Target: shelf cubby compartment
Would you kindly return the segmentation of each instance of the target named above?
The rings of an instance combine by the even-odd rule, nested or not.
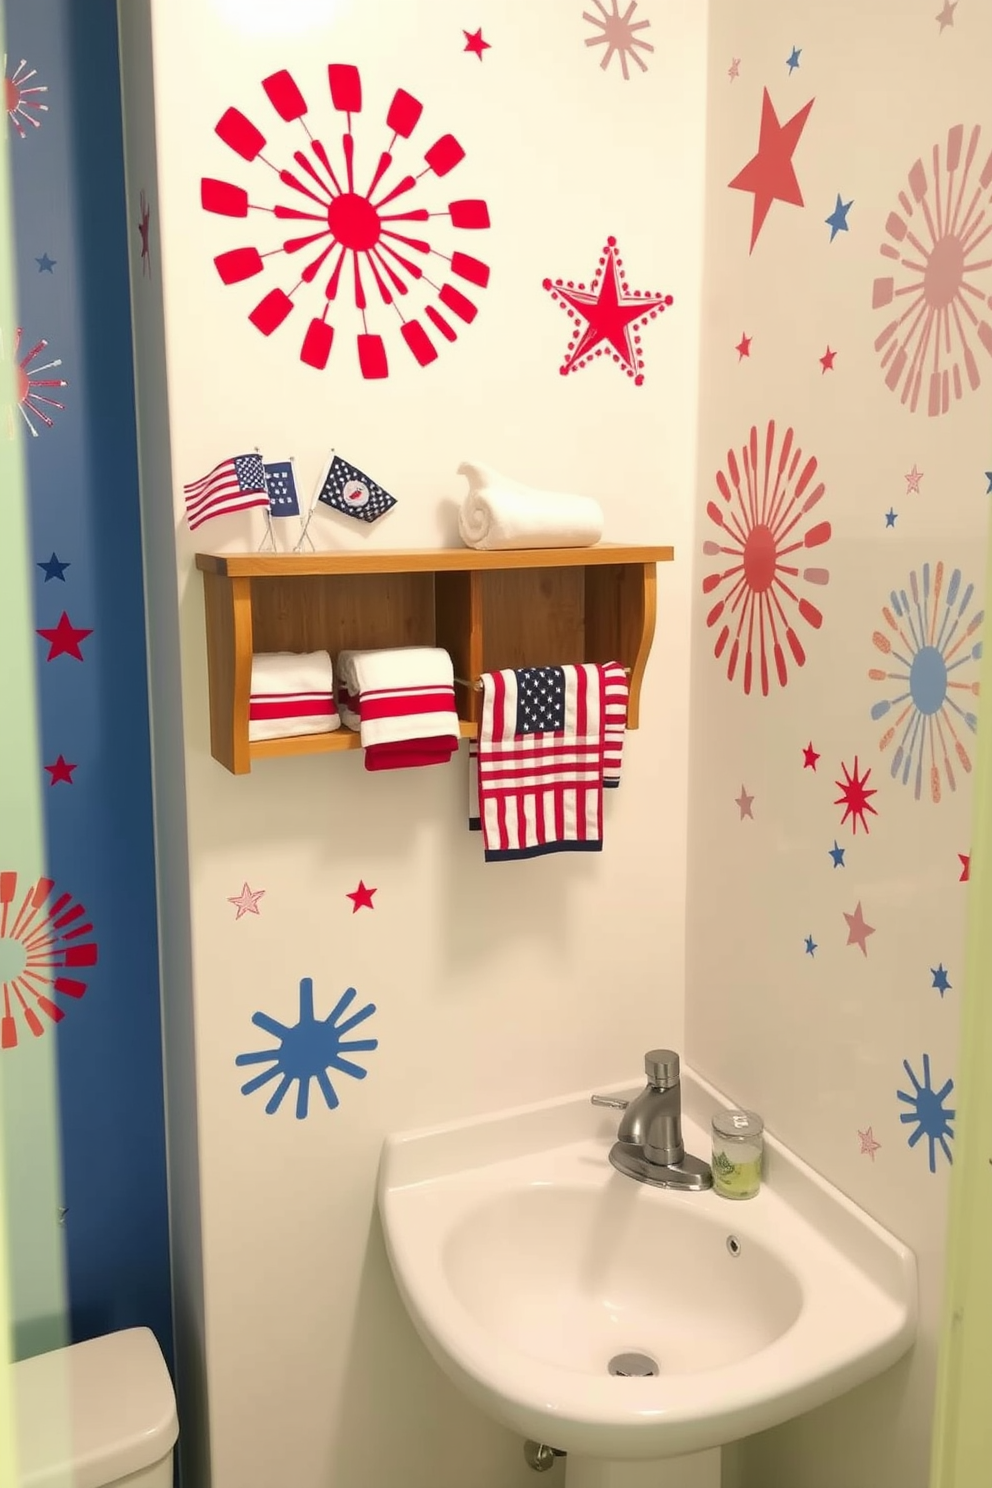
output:
[[[492,552],[462,549],[274,554],[197,554],[196,563],[203,575],[208,671],[211,753],[235,775],[250,772],[252,760],[360,748],[359,735],[343,727],[331,733],[249,742],[248,721],[252,654],[261,652],[328,650],[334,659],[342,649],[422,645],[443,647],[451,655],[456,676],[471,683],[485,671],[528,666],[619,660],[630,670],[629,728],[637,728],[641,684],[654,632],[656,612],[656,564],[673,559],[673,548],[600,543],[593,547]],[[461,737],[476,737],[482,695],[472,686],[456,686]]]

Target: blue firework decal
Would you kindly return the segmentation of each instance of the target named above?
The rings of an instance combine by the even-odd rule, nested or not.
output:
[[[912,778],[915,799],[920,799],[926,774],[933,803],[941,801],[941,766],[950,790],[956,790],[953,755],[966,773],[973,767],[964,739],[977,728],[973,700],[979,693],[978,677],[968,672],[981,659],[982,645],[976,634],[983,623],[984,611],[973,611],[974,584],[963,585],[961,571],[954,569],[946,586],[944,564],[939,561],[932,570],[929,563],[910,573],[908,589],[893,590],[882,612],[887,629],[874,631],[873,644],[886,659],[887,667],[869,669],[870,680],[884,684],[890,695],[873,705],[870,715],[874,721],[888,720],[878,745],[883,751],[896,744],[890,767],[892,777],[907,785]]]
[[[238,1067],[265,1063],[271,1066],[241,1086],[242,1094],[249,1095],[271,1080],[280,1081],[265,1105],[266,1114],[275,1114],[291,1085],[297,1081],[296,1116],[300,1120],[308,1116],[311,1081],[316,1081],[328,1108],[335,1109],[339,1104],[339,1098],[328,1076],[330,1069],[363,1080],[368,1071],[343,1056],[345,1052],[375,1050],[377,1039],[345,1040],[343,1036],[376,1012],[375,1004],[368,1004],[347,1018],[343,1016],[357,995],[353,987],[345,991],[328,1017],[322,1021],[314,1019],[313,980],[305,977],[299,984],[300,1017],[296,1025],[284,1025],[263,1011],[253,1014],[251,1022],[280,1040],[277,1047],[239,1054],[234,1061]]]
[[[945,1107],[944,1102],[953,1089],[953,1080],[948,1078],[939,1090],[934,1090],[931,1081],[930,1058],[924,1053],[922,1084],[906,1059],[902,1062],[912,1087],[912,1092],[897,1090],[897,1098],[913,1109],[900,1114],[900,1122],[914,1127],[908,1138],[909,1147],[914,1147],[925,1135],[929,1144],[929,1166],[931,1173],[936,1173],[936,1149],[938,1142],[949,1163],[953,1161],[948,1139],[953,1139],[952,1122],[956,1115],[955,1109]]]

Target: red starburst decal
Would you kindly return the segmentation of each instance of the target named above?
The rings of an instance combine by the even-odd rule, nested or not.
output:
[[[22,58],[11,72],[7,73],[7,59],[4,55],[4,107],[14,129],[22,140],[26,137],[25,123],[37,129],[42,122],[37,115],[48,111],[48,105],[37,96],[48,92],[47,86],[32,82],[37,76],[37,71],[32,67],[29,71],[27,61]]]
[[[856,835],[859,820],[865,832],[870,832],[866,814],[877,815],[876,808],[870,804],[870,798],[877,793],[876,789],[866,787],[871,773],[870,766],[863,775],[859,775],[858,758],[855,757],[851,774],[843,762],[841,768],[844,779],[834,781],[841,793],[834,805],[843,805],[845,809],[841,821],[842,826],[851,818],[852,833]]]
[[[673,303],[671,294],[649,295],[641,291],[628,291],[615,237],[607,240],[590,286],[570,281],[544,279],[543,286],[577,324],[560,369],[562,375],[577,370],[604,353],[623,368],[639,387],[644,381],[639,329]]]
[[[823,623],[822,611],[798,591],[801,584],[821,586],[828,582],[828,569],[801,565],[801,554],[826,543],[831,535],[830,522],[808,523],[808,515],[825,494],[825,483],[816,480],[817,462],[812,456],[805,459],[789,427],[776,454],[776,424],[769,420],[762,448],[754,425],[740,455],[728,450],[726,469],[716,473],[716,487],[722,503],[710,499],[706,508],[709,519],[719,531],[719,540],[704,541],[704,555],[722,560],[721,568],[703,578],[703,594],[722,593],[706,616],[707,626],[718,629],[713,652],[718,659],[727,653],[727,678],[733,682],[743,656],[742,678],[744,693],[751,694],[756,661],[762,695],[769,694],[772,672],[782,687],[788,682],[788,655],[796,666],[803,666],[807,656],[794,622],[798,618],[817,631]]]
[[[346,119],[339,160],[332,163],[331,154],[307,123],[309,103],[289,70],[275,72],[261,81],[269,102],[281,122],[300,131],[300,147],[291,151],[292,168],[275,164],[266,135],[237,108],[228,108],[216,126],[216,134],[241,160],[266,166],[286,190],[289,202],[267,203],[250,200],[247,189],[223,180],[203,177],[200,198],[205,211],[231,218],[247,218],[250,209],[262,212],[268,222],[296,224],[296,234],[274,244],[235,247],[214,258],[223,284],[235,285],[265,272],[283,273],[285,285],[271,288],[250,310],[248,319],[267,338],[282,325],[311,291],[323,300],[322,312],[310,320],[300,344],[299,360],[318,370],[327,366],[338,325],[348,318],[346,301],[352,298],[358,366],[365,379],[381,379],[390,375],[386,341],[376,328],[375,315],[385,312],[416,364],[426,366],[439,355],[434,337],[454,343],[459,328],[474,321],[479,307],[448,275],[478,289],[488,285],[489,266],[466,252],[438,250],[425,236],[443,218],[457,231],[489,228],[487,203],[479,198],[450,201],[445,207],[427,206],[422,187],[448,176],[466,154],[454,135],[442,134],[403,173],[393,153],[412,139],[424,105],[404,89],[397,89],[387,110],[380,147],[367,185],[356,181],[354,120],[363,109],[362,81],[357,66],[331,63],[326,72],[331,108]],[[408,309],[411,294],[422,302],[423,320]]]
[[[35,1038],[42,1035],[47,1025],[39,1014],[52,1023],[61,1022],[65,1010],[54,998],[80,999],[87,991],[87,983],[76,976],[63,975],[68,970],[76,971],[96,965],[99,947],[90,937],[94,928],[86,919],[86,910],[66,892],[51,898],[55,885],[51,878],[43,877],[30,884],[19,896],[16,871],[0,872],[0,951],[3,957],[3,1001],[0,1019],[0,1050],[15,1048],[18,1041],[17,1014]]]

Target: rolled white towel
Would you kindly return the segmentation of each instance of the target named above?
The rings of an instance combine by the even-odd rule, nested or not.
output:
[[[591,497],[535,490],[506,477],[479,463],[463,462],[457,470],[469,480],[469,491],[459,511],[459,532],[466,546],[484,550],[502,550],[592,546],[601,539],[604,527],[604,515],[598,503]]]
[[[340,723],[334,700],[334,684],[331,658],[325,650],[309,653],[281,652],[255,654],[252,659],[249,711],[249,740],[261,740],[322,733],[339,729]]]

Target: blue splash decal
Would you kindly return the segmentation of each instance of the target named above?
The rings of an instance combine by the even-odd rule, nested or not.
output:
[[[303,978],[299,985],[299,1022],[286,1026],[262,1011],[254,1012],[251,1022],[279,1040],[278,1047],[239,1054],[234,1061],[238,1067],[266,1063],[271,1067],[241,1085],[241,1094],[250,1095],[271,1080],[280,1080],[264,1108],[269,1116],[277,1111],[293,1083],[297,1082],[296,1117],[302,1120],[309,1114],[310,1083],[316,1081],[328,1108],[336,1109],[341,1102],[327,1074],[330,1068],[356,1079],[364,1079],[368,1071],[342,1056],[344,1052],[370,1051],[378,1047],[378,1039],[344,1040],[344,1035],[375,1013],[375,1005],[370,1003],[348,1018],[342,1017],[357,996],[355,988],[348,988],[327,1018],[319,1022],[314,1015],[313,983],[311,978]]]
[[[952,1163],[953,1159],[948,1142],[954,1135],[951,1124],[956,1115],[955,1109],[945,1107],[944,1102],[953,1089],[954,1082],[949,1077],[938,1091],[932,1087],[929,1055],[923,1054],[923,1083],[918,1079],[908,1061],[902,1062],[913,1088],[912,1092],[897,1090],[897,1098],[913,1109],[900,1114],[900,1122],[914,1127],[908,1138],[908,1144],[912,1149],[925,1135],[929,1145],[929,1166],[931,1173],[936,1173],[936,1149],[939,1144],[948,1162]]]

